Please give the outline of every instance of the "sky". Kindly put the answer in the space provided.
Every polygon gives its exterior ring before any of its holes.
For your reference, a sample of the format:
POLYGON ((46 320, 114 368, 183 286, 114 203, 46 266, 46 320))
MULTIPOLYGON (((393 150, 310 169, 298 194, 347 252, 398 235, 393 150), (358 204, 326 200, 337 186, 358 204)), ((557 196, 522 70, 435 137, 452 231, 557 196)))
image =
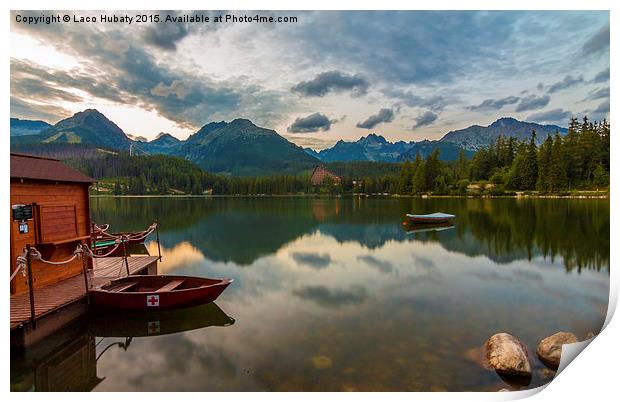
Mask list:
POLYGON ((260 127, 272 128, 296 144, 322 150, 341 139, 354 140, 374 132, 391 141, 404 140, 440 139, 446 132, 476 124, 487 125, 501 117, 566 126, 571 117, 609 118, 609 12, 605 11, 372 11, 271 12, 169 11, 128 12, 120 11, 11 11, 11 117, 44 120, 52 124, 82 110, 95 107, 129 134, 153 139, 162 131, 184 139, 209 122, 247 118, 260 127), (214 22, 215 17, 228 14, 237 16, 296 17, 297 22, 214 22), (25 17, 45 17, 70 15, 70 22, 24 23, 25 17), (101 22, 101 14, 133 17, 133 22, 101 22), (137 23, 135 14, 160 15, 160 23, 137 23), (183 22, 184 17, 209 16, 209 22, 183 22), (96 17, 96 22, 74 22, 74 17, 96 17), (180 18, 182 22, 165 22, 166 16, 180 18))

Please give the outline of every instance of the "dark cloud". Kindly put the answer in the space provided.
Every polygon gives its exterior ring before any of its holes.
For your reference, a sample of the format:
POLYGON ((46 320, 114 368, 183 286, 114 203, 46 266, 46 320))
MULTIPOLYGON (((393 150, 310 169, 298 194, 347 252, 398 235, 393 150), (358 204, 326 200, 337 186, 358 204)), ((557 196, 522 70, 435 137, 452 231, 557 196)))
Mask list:
MULTIPOLYGON (((181 22, 168 23, 150 24, 146 25, 142 33, 141 38, 145 43, 167 51, 173 51, 177 49, 177 44, 186 37, 191 34, 195 35, 209 31, 215 31, 224 25, 211 23, 205 24, 194 24, 181 22)), ((203 15, 212 18, 217 15, 223 14, 225 12, 212 10, 210 11, 195 11, 191 12, 181 11, 159 11, 158 13, 163 20, 168 16, 180 18, 186 15, 192 16, 203 15)))
POLYGON ((297 84, 291 88, 292 91, 304 96, 315 97, 322 97, 331 92, 339 92, 350 91, 353 96, 360 96, 366 94, 370 84, 361 74, 351 75, 338 71, 329 71, 318 74, 315 78, 308 81, 304 81, 297 84))
POLYGON ((359 257, 358 255, 357 260, 365 263, 372 267, 376 268, 378 270, 383 273, 392 273, 393 269, 393 265, 390 261, 377 259, 377 258, 371 255, 364 255, 359 257))
POLYGON ((542 112, 529 115, 526 120, 532 122, 540 123, 557 124, 564 124, 572 117, 572 113, 570 111, 566 111, 560 108, 542 112))
POLYGON ((566 75, 563 80, 555 83, 550 86, 547 93, 553 93, 576 85, 584 82, 583 74, 578 77, 574 77, 570 75, 566 75))
POLYGON ((608 82, 610 78, 610 68, 608 68, 596 74, 592 81, 593 83, 597 83, 608 82))
POLYGON ((416 123, 412 128, 416 128, 424 126, 429 125, 436 121, 438 117, 438 115, 430 111, 426 111, 426 112, 420 115, 415 119, 416 123))
POLYGON ((610 96, 610 89, 609 87, 605 87, 603 88, 599 88, 595 90, 591 91, 585 100, 594 100, 598 99, 609 98, 610 96))
POLYGON ((291 38, 304 54, 346 65, 363 66, 370 76, 376 76, 392 83, 405 83, 444 84, 465 74, 494 67, 507 66, 512 69, 517 69, 508 63, 505 49, 512 46, 518 33, 515 28, 523 14, 511 12, 487 12, 483 13, 467 12, 419 11, 413 12, 391 11, 379 11, 369 14, 363 11, 343 11, 323 14, 291 32, 291 38), (439 32, 436 27, 442 27, 440 40, 435 40, 439 32))
POLYGON ((53 124, 71 114, 71 112, 59 106, 49 105, 33 104, 11 96, 10 101, 10 116, 18 116, 22 118, 38 120, 39 119, 44 120, 49 123, 53 124))
POLYGON ((601 51, 609 48, 610 40, 610 26, 611 25, 607 24, 600 29, 585 42, 582 47, 582 55, 586 56, 597 53, 601 51))
POLYGON ((329 119, 327 116, 317 112, 306 117, 296 118, 294 122, 287 129, 288 132, 293 133, 308 133, 320 131, 328 131, 331 127, 331 125, 339 121, 338 119, 329 119))
POLYGON ((323 307, 330 308, 338 308, 347 305, 356 305, 364 302, 368 296, 366 288, 362 287, 353 287, 349 290, 336 289, 332 290, 324 286, 309 286, 298 290, 294 291, 295 295, 303 299, 312 301, 323 307))
POLYGON ((487 99, 482 102, 478 105, 468 107, 468 109, 473 110, 498 110, 502 108, 507 105, 516 104, 521 98, 514 96, 509 96, 504 98, 498 99, 487 99))
POLYGON ((519 103, 516 108, 516 112, 520 112, 525 111, 539 109, 546 106, 550 101, 550 97, 547 95, 538 96, 534 95, 530 95, 521 99, 519 103))
POLYGON ((331 261, 331 257, 327 254, 321 254, 313 252, 295 252, 290 255, 297 263, 301 265, 305 265, 317 269, 321 269, 325 268, 330 265, 331 261))
POLYGON ((395 114, 393 110, 389 108, 383 108, 377 113, 368 117, 367 119, 362 122, 359 122, 355 125, 359 128, 368 129, 372 129, 378 125, 382 123, 388 123, 393 121, 395 114))
POLYGON ((405 91, 398 89, 387 89, 382 91, 386 96, 397 99, 408 107, 424 107, 437 112, 443 110, 447 102, 445 98, 440 95, 436 95, 428 97, 423 97, 415 94, 411 91, 405 91))
POLYGON ((74 71, 65 71, 49 68, 24 60, 11 59, 10 65, 11 71, 11 94, 22 99, 29 99, 44 103, 52 103, 57 100, 62 100, 72 102, 78 102, 82 100, 81 96, 68 91, 78 89, 93 96, 117 102, 137 102, 136 98, 129 95, 123 96, 119 90, 111 83, 106 81, 104 76, 82 73, 74 71))
POLYGON ((179 23, 174 24, 168 23, 162 24, 149 24, 143 33, 143 38, 146 43, 165 50, 176 50, 177 46, 177 43, 188 35, 188 28, 185 24, 179 23))

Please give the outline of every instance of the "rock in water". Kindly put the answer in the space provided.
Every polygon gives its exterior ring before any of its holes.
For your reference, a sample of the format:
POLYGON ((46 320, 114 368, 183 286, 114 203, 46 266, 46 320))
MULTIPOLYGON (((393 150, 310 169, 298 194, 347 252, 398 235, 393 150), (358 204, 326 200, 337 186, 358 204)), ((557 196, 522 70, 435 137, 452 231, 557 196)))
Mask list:
POLYGON ((568 344, 578 342, 577 338, 573 333, 567 332, 559 332, 542 340, 537 347, 537 355, 542 362, 547 366, 555 370, 559 367, 561 355, 562 347, 563 344, 568 344))
POLYGON ((525 377, 531 377, 532 371, 527 350, 524 344, 516 337, 507 333, 499 333, 490 337, 486 343, 486 354, 489 364, 498 374, 506 376, 525 377))

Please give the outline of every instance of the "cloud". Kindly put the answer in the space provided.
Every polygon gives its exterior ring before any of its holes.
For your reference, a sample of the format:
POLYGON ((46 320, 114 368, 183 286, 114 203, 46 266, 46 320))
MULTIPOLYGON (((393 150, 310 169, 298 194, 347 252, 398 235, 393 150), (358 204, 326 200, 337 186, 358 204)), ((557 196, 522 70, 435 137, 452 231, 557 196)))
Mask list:
POLYGON ((295 252, 290 255, 297 263, 301 265, 305 265, 315 269, 321 269, 325 268, 331 264, 331 258, 329 254, 322 254, 311 252, 295 252))
POLYGON ((605 87, 603 88, 599 88, 590 92, 588 96, 583 100, 593 100, 605 98, 609 98, 610 96, 610 89, 609 87, 605 87))
POLYGON ((310 148, 314 150, 319 150, 331 147, 335 144, 337 140, 332 139, 320 138, 304 135, 291 135, 285 134, 284 136, 290 141, 302 147, 306 148, 310 148))
POLYGON ((415 117, 416 124, 412 127, 415 128, 421 127, 424 126, 429 125, 436 121, 438 117, 438 115, 430 111, 426 111, 426 112, 420 115, 416 118, 415 117))
POLYGON ((179 23, 174 24, 170 23, 163 23, 158 24, 149 24, 143 33, 143 38, 146 43, 153 45, 161 49, 168 50, 176 50, 177 46, 177 42, 184 38, 188 35, 188 29, 185 24, 179 23))
POLYGON ((327 131, 331 129, 331 125, 339 121, 338 119, 330 119, 326 116, 318 112, 305 117, 296 118, 294 122, 286 130, 291 133, 308 133, 320 131, 327 131))
POLYGON ((366 288, 362 287, 353 287, 349 290, 336 289, 332 290, 324 286, 309 286, 292 292, 297 296, 303 299, 312 301, 320 306, 328 308, 338 308, 347 305, 356 305, 364 302, 368 296, 366 288))
POLYGON ((607 69, 600 71, 602 72, 597 73, 591 82, 596 83, 608 82, 610 78, 610 68, 605 68, 607 69))
POLYGON ((487 99, 482 102, 478 105, 468 107, 469 110, 498 110, 502 108, 507 105, 516 104, 521 98, 513 96, 509 96, 499 99, 487 99))
POLYGON ((609 48, 610 40, 610 26, 611 25, 607 24, 600 29, 585 42, 582 47, 581 52, 583 56, 586 56, 597 53, 601 51, 609 48))
POLYGON ((609 98, 599 104, 595 109, 591 111, 587 111, 583 113, 589 116, 590 120, 595 121, 601 121, 604 119, 606 119, 609 114, 610 110, 610 102, 609 98))
POLYGON ((570 111, 566 111, 560 108, 542 112, 529 115, 526 120, 532 122, 554 124, 564 124, 572 117, 572 113, 570 111))
POLYGON ((446 99, 440 95, 436 95, 428 97, 419 96, 410 91, 404 91, 400 89, 385 89, 381 92, 388 97, 395 98, 407 106, 412 107, 422 107, 427 108, 433 111, 442 111, 447 103, 446 99))
POLYGON ((329 71, 318 74, 315 78, 308 81, 304 81, 297 84, 291 88, 292 91, 303 96, 314 97, 322 97, 331 92, 339 92, 350 91, 352 96, 360 96, 366 94, 370 84, 361 74, 351 75, 338 71, 329 71))
POLYGON ((443 85, 463 76, 491 67, 515 68, 508 63, 506 48, 514 48, 515 39, 523 36, 515 28, 530 14, 509 12, 467 12, 417 11, 413 12, 391 11, 378 11, 371 14, 363 11, 343 11, 318 14, 312 21, 291 32, 291 39, 302 55, 312 55, 317 60, 327 60, 331 65, 360 66, 362 71, 373 77, 379 77, 386 82, 404 84, 418 83, 443 85), (444 27, 440 34, 436 27, 444 27))
POLYGON ((608 99, 599 104, 598 107, 592 112, 597 113, 605 114, 610 112, 610 100, 608 99))
MULTIPOLYGON (((244 77, 215 80, 200 73, 170 67, 157 61, 152 53, 132 36, 132 31, 101 30, 85 26, 59 24, 45 27, 17 25, 15 29, 43 40, 60 51, 77 57, 85 61, 79 69, 64 71, 53 70, 16 60, 17 68, 11 72, 20 70, 41 81, 42 88, 34 96, 42 97, 49 88, 74 88, 82 90, 100 99, 109 100, 119 104, 151 110, 183 127, 194 129, 209 121, 233 119, 242 114, 252 117, 260 125, 270 125, 281 120, 285 114, 295 106, 294 100, 283 101, 287 93, 272 90, 268 90, 244 77)), ((22 80, 11 87, 12 94, 17 95, 25 91, 26 81, 22 80)), ((46 101, 48 107, 55 102, 46 101)))
POLYGON ((178 43, 191 34, 196 35, 203 34, 209 31, 216 31, 225 25, 223 24, 210 23, 204 24, 195 24, 182 22, 182 18, 186 15, 193 16, 204 15, 211 18, 222 13, 222 11, 210 10, 212 11, 195 11, 191 12, 181 11, 158 11, 159 14, 163 20, 167 15, 181 20, 177 22, 157 23, 145 25, 140 38, 147 44, 165 51, 176 51, 178 43))
POLYGON ((358 256, 356 260, 364 262, 370 266, 374 267, 382 273, 392 273, 393 269, 393 265, 390 261, 377 259, 377 258, 371 255, 364 255, 362 256, 358 256))
POLYGON ((393 110, 389 108, 383 108, 377 113, 368 117, 367 119, 362 122, 358 122, 355 127, 366 129, 372 129, 378 125, 382 123, 388 123, 393 121, 395 114, 393 110))
POLYGON ((10 101, 10 116, 20 116, 21 118, 38 120, 40 119, 52 124, 66 117, 71 114, 71 112, 61 107, 50 105, 33 104, 11 96, 10 101))
POLYGON ((550 101, 550 97, 547 95, 538 96, 534 95, 530 95, 521 99, 519 103, 516 108, 516 112, 520 112, 525 111, 539 109, 545 107, 550 101))
POLYGON ((548 90, 548 93, 553 93, 576 85, 584 82, 583 74, 578 77, 574 77, 570 75, 566 75, 563 80, 551 85, 548 90))

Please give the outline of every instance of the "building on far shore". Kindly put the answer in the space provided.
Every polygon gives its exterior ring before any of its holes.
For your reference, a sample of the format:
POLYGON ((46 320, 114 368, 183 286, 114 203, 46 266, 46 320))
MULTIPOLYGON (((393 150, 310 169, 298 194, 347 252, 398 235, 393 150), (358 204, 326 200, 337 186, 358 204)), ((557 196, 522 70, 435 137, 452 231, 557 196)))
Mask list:
POLYGON ((311 183, 316 186, 324 184, 327 178, 335 185, 341 184, 341 178, 321 165, 316 165, 313 172, 311 176, 311 183))

